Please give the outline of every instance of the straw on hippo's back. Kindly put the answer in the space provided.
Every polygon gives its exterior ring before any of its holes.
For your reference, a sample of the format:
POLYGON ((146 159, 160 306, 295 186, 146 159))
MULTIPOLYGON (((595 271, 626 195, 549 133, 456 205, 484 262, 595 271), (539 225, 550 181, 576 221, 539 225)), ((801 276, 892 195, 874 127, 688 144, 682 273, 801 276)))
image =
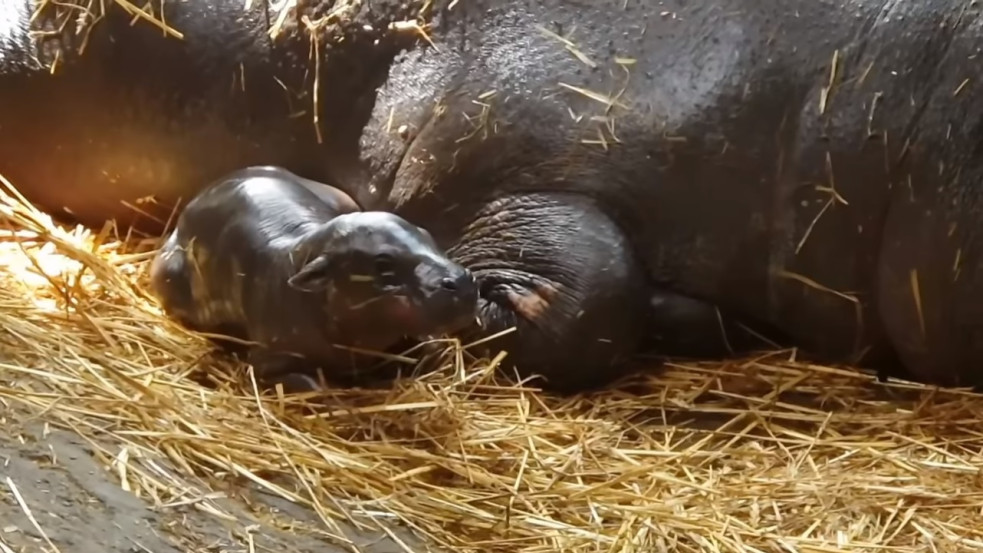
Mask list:
POLYGON ((478 292, 471 273, 445 257, 426 232, 387 212, 361 212, 351 198, 333 187, 310 181, 278 167, 251 167, 228 174, 197 195, 179 215, 175 230, 168 236, 151 266, 151 285, 167 314, 193 330, 256 342, 250 349, 250 360, 262 380, 298 383, 318 367, 328 375, 349 374, 360 366, 359 360, 336 345, 383 351, 408 337, 416 338, 453 331, 474 320, 478 292))

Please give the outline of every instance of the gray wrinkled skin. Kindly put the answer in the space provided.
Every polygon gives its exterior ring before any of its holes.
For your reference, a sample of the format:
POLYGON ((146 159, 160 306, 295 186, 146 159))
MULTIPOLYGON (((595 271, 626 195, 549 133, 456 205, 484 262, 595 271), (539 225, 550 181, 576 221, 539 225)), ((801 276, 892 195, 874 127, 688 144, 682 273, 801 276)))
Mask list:
POLYGON ((193 330, 250 341, 250 359, 261 379, 299 385, 313 381, 302 376, 321 368, 328 376, 348 375, 362 367, 379 361, 335 346, 382 352, 407 338, 452 332, 474 322, 478 290, 470 272, 446 258, 426 232, 387 212, 361 212, 348 195, 334 188, 304 179, 280 168, 258 166, 236 171, 216 182, 193 199, 178 218, 175 230, 169 235, 151 265, 151 286, 167 314, 193 330))
POLYGON ((475 273, 480 285, 484 333, 518 324, 518 332, 491 345, 507 347, 521 374, 542 373, 556 386, 586 386, 616 376, 622 360, 648 346, 651 290, 699 300, 687 316, 704 324, 719 309, 735 317, 780 329, 787 340, 824 361, 853 361, 880 368, 899 362, 920 379, 945 384, 983 383, 979 263, 979 154, 983 103, 973 77, 983 36, 977 5, 949 0, 915 2, 771 0, 655 1, 496 0, 436 1, 430 44, 411 34, 382 34, 387 21, 404 18, 399 2, 368 2, 346 32, 345 47, 328 52, 323 63, 321 120, 332 122, 325 143, 317 145, 309 119, 288 118, 273 77, 301 91, 305 46, 262 39, 263 15, 228 17, 238 0, 210 1, 207 11, 176 4, 169 19, 186 30, 184 46, 167 46, 157 31, 113 25, 114 45, 91 49, 73 76, 20 75, 17 60, 0 87, 0 125, 17 133, 0 132, 0 171, 10 172, 33 197, 95 219, 122 212, 117 201, 139 190, 174 198, 201 184, 201 178, 247 164, 272 163, 341 187, 367 209, 390 209, 431 231, 438 244, 475 273), (232 76, 241 61, 247 68, 247 92, 231 92, 232 76), (22 108, 26 98, 60 102, 60 107, 40 113, 22 108), (109 109, 80 90, 126 107, 109 109), (548 32, 569 37, 569 46, 548 32))
POLYGON ((555 344, 578 344, 549 354, 553 370, 588 371, 580 360, 598 362, 634 350, 639 343, 632 303, 645 283, 711 302, 727 312, 780 327, 792 342, 823 359, 885 366, 894 354, 920 378, 946 384, 980 383, 983 358, 979 233, 978 154, 983 98, 971 83, 983 36, 977 6, 962 2, 787 1, 689 2, 554 2, 471 2, 443 17, 438 31, 440 52, 422 48, 404 55, 393 66, 360 144, 373 186, 358 188, 355 198, 371 209, 394 206, 412 221, 426 220, 435 237, 476 272, 486 294, 484 318, 505 324, 515 320, 516 307, 544 297, 543 282, 559 292, 544 300, 550 307, 524 319, 517 348, 530 358, 555 344), (408 142, 384 131, 391 111, 415 132, 408 142), (596 66, 591 68, 538 26, 563 34, 596 66), (618 98, 612 109, 569 86, 618 98), (481 120, 490 138, 463 140, 481 120), (833 89, 825 94, 835 56, 833 89), (584 142, 603 136, 609 147, 584 142), (490 106, 480 118, 479 98, 490 106), (610 126, 591 119, 606 115, 610 126), (620 66, 614 58, 637 60, 620 66))

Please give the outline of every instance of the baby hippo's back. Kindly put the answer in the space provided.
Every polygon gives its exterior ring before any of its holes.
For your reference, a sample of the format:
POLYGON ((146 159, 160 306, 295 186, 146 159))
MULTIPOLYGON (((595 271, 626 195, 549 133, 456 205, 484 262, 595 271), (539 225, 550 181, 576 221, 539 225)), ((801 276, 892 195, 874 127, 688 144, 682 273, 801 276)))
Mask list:
POLYGON ((151 285, 167 313, 188 327, 199 331, 241 334, 242 329, 233 328, 243 319, 244 295, 248 295, 251 288, 263 288, 262 283, 251 280, 272 278, 279 269, 290 271, 285 259, 299 238, 341 214, 361 211, 353 199, 337 188, 305 179, 282 168, 271 166, 253 166, 233 172, 213 183, 188 203, 178 218, 176 228, 166 240, 151 267, 151 285))
MULTIPOLYGON (((351 197, 335 187, 305 179, 282 168, 271 166, 255 166, 233 172, 214 183, 190 202, 179 219, 176 230, 179 235, 222 238, 225 234, 234 234, 239 238, 248 238, 251 245, 260 247, 271 242, 294 239, 314 227, 345 213, 360 211, 359 207, 351 197)), ((224 244, 235 248, 237 244, 224 244)))

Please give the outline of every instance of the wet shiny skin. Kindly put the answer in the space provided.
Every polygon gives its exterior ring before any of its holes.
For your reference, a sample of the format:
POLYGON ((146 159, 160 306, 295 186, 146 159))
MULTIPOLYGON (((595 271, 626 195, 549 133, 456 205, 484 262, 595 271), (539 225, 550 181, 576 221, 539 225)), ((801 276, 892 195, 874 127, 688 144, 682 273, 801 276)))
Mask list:
POLYGON ((366 209, 391 209, 432 233, 438 244, 477 275, 484 333, 519 324, 519 331, 504 341, 521 374, 544 373, 553 384, 588 385, 615 376, 622 360, 648 345, 647 299, 654 290, 702 300, 738 318, 779 327, 791 342, 823 360, 889 366, 894 357, 921 379, 947 384, 983 383, 983 279, 977 276, 980 263, 982 93, 971 82, 983 35, 977 6, 951 0, 917 2, 774 0, 632 2, 555 0, 478 0, 434 3, 433 48, 406 33, 375 40, 387 21, 408 18, 397 1, 365 2, 341 46, 323 61, 321 120, 332 122, 321 144, 308 117, 296 117, 283 89, 306 91, 306 44, 281 43, 274 49, 263 35, 266 14, 227 17, 239 0, 212 0, 207 11, 172 2, 167 19, 186 31, 182 48, 121 16, 112 26, 115 41, 96 35, 85 58, 55 80, 42 71, 0 81, 0 168, 32 197, 95 222, 108 215, 128 213, 118 202, 152 193, 173 201, 236 167, 270 162, 345 189, 366 209), (540 27, 568 37, 581 57, 540 27), (233 94, 236 72, 245 73, 248 85, 233 94), (52 109, 24 110, 28 98, 52 109))

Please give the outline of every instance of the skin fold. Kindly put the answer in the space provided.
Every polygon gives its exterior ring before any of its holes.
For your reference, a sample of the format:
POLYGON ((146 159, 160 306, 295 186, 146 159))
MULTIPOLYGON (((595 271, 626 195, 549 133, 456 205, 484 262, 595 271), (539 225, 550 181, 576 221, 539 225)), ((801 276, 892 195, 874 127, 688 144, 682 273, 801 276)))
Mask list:
MULTIPOLYGON (((346 39, 325 52, 319 64, 321 141, 311 119, 309 48, 300 30, 289 27, 284 39, 269 40, 263 5, 244 15, 239 0, 212 0, 205 9, 174 3, 167 19, 186 34, 180 43, 122 17, 100 23, 83 58, 63 60, 66 68, 54 76, 33 67, 14 31, 0 71, 0 170, 45 206, 69 206, 78 219, 93 221, 129 213, 118 201, 153 191, 160 211, 221 173, 249 164, 275 164, 347 191, 363 209, 390 210, 431 232, 438 246, 475 273, 480 291, 481 336, 515 325, 519 331, 488 345, 509 350, 510 371, 542 375, 550 387, 594 386, 618 376, 625 359, 656 344, 653 327, 709 331, 716 320, 768 329, 820 361, 856 363, 881 370, 902 368, 916 379, 947 385, 980 384, 983 355, 979 235, 982 98, 971 83, 983 38, 977 6, 951 0, 922 2, 759 0, 654 3, 562 0, 434 1, 426 37, 388 27, 388 22, 413 18, 419 6, 383 0, 363 4, 331 37, 346 39), (676 310, 657 309, 659 296, 689 300, 676 310)), ((721 336, 706 336, 705 349, 680 329, 688 342, 664 344, 698 354, 719 351, 721 336)), ((312 2, 308 16, 330 12, 332 2, 312 2)))

